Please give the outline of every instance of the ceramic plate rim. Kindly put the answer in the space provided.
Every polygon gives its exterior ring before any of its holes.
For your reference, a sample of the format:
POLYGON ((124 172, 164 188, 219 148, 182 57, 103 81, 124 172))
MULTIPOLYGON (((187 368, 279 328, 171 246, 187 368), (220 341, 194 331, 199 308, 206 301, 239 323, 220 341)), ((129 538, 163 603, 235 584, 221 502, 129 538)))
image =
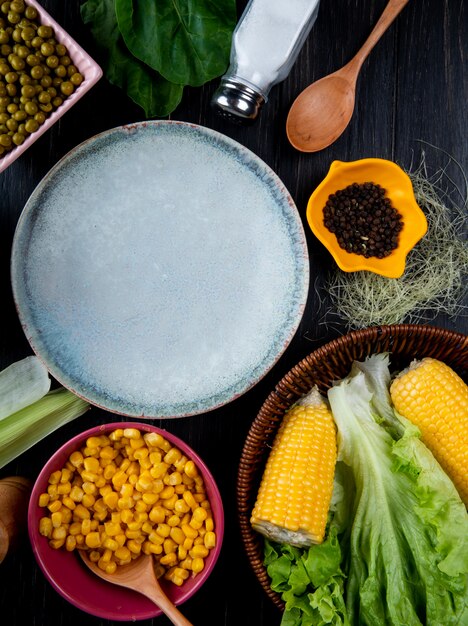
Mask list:
POLYGON ((125 417, 143 419, 166 419, 186 417, 212 411, 229 403, 243 395, 258 383, 275 365, 284 353, 298 330, 307 303, 310 277, 308 248, 303 222, 293 198, 278 175, 264 161, 248 148, 226 135, 210 128, 188 122, 173 120, 153 120, 118 126, 99 133, 82 142, 61 158, 49 171, 35 188, 26 203, 19 218, 14 235, 11 257, 11 277, 13 297, 20 322, 31 348, 57 381, 77 395, 95 406, 125 417), (210 137, 236 155, 245 160, 244 167, 258 167, 266 176, 270 185, 275 188, 281 197, 281 207, 285 221, 295 227, 296 240, 290 244, 297 267, 295 279, 295 300, 298 304, 291 306, 290 315, 294 319, 293 323, 285 324, 285 335, 280 346, 278 337, 269 345, 268 359, 262 359, 249 374, 243 377, 249 381, 242 385, 244 379, 226 385, 217 395, 223 394, 222 398, 211 404, 207 404, 209 397, 205 397, 198 407, 171 413, 145 412, 130 411, 128 405, 123 408, 105 402, 103 398, 88 393, 87 389, 80 389, 80 381, 68 380, 69 373, 53 364, 46 345, 41 343, 40 333, 28 318, 27 303, 23 312, 18 288, 21 283, 21 246, 17 241, 23 233, 29 212, 34 207, 38 197, 51 179, 70 161, 94 143, 113 135, 123 135, 140 131, 148 126, 156 128, 160 126, 182 128, 210 137))

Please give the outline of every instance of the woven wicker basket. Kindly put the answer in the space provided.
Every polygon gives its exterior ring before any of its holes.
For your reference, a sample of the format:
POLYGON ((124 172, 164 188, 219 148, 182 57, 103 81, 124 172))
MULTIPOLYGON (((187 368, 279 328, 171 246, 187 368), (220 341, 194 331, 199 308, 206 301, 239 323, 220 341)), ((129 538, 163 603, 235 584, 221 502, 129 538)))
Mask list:
POLYGON ((399 324, 391 326, 378 326, 352 332, 328 343, 313 352, 287 373, 267 398, 253 422, 246 439, 240 461, 237 484, 237 502, 241 533, 248 559, 259 582, 277 607, 284 610, 284 604, 280 596, 270 588, 270 579, 263 564, 263 538, 250 527, 250 517, 270 447, 285 411, 316 383, 323 393, 337 380, 348 374, 353 360, 362 360, 373 353, 390 352, 392 369, 400 369, 409 364, 411 360, 429 356, 443 360, 467 381, 468 371, 468 336, 432 326, 399 324))

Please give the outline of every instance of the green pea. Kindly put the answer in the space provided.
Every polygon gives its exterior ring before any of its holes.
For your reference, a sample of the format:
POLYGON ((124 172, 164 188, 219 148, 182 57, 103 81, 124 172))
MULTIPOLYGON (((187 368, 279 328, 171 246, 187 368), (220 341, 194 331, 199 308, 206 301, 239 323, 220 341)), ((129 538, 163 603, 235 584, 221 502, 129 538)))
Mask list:
POLYGON ((21 38, 25 41, 31 41, 35 36, 35 32, 34 28, 30 27, 24 27, 21 31, 21 38))
POLYGON ((42 66, 38 65, 34 65, 36 66, 32 67, 30 73, 32 78, 36 79, 37 80, 42 78, 44 73, 42 66))
POLYGON ((51 98, 50 94, 46 91, 42 91, 38 96, 38 101, 42 104, 46 104, 50 102, 51 98))
POLYGON ((28 65, 33 67, 34 66, 38 65, 40 62, 40 61, 37 55, 33 54, 29 54, 26 58, 26 62, 28 65))
POLYGON ((25 59, 26 59, 30 52, 28 47, 24 45, 17 45, 16 53, 20 58, 25 59))
POLYGON ((13 84, 7 84, 6 88, 7 94, 11 97, 13 97, 17 95, 17 90, 16 85, 12 83, 13 84))
POLYGON ((73 83, 69 81, 64 81, 66 82, 61 83, 60 88, 62 94, 66 96, 70 96, 74 91, 74 87, 73 83))
POLYGON ((35 102, 31 101, 24 105, 24 111, 30 116, 34 116, 38 111, 38 106, 35 102))
POLYGON ((46 119, 46 116, 44 112, 40 111, 39 111, 35 114, 34 118, 40 125, 44 123, 46 119))
POLYGON ((14 118, 10 118, 6 123, 7 129, 14 132, 16 131, 18 127, 18 123, 14 118))
POLYGON ((65 66, 63 65, 58 65, 55 69, 55 75, 61 78, 63 78, 67 76, 67 70, 65 66))
POLYGON ((35 87, 32 85, 24 85, 21 90, 21 94, 26 97, 28 98, 32 98, 35 96, 36 90, 35 92, 35 87))
POLYGON ((39 26, 37 30, 37 34, 41 37, 45 39, 49 39, 49 38, 53 37, 53 30, 50 26, 42 25, 40 26, 39 26))
POLYGON ((59 63, 59 58, 55 55, 51 55, 46 59, 46 63, 49 68, 54 69, 58 67, 59 63))
POLYGON ((12 51, 12 50, 11 46, 6 43, 2 43, 0 47, 0 52, 2 56, 7 57, 12 51))
POLYGON ((11 61, 11 65, 14 70, 19 71, 24 69, 25 65, 25 61, 17 55, 14 55, 14 56, 11 61))
POLYGON ((78 72, 77 72, 70 77, 70 80, 74 86, 78 86, 82 83, 83 79, 83 76, 78 72))
POLYGON ((10 10, 15 12, 18 13, 23 13, 25 10, 25 3, 21 0, 13 0, 10 4, 10 10))
POLYGON ((20 122, 24 121, 27 117, 27 114, 26 110, 22 110, 20 109, 15 112, 14 112, 12 116, 16 121, 20 122))
POLYGON ((60 57, 61 57, 67 54, 67 50, 66 48, 63 44, 57 43, 56 46, 56 54, 60 57))
POLYGON ((41 46, 44 42, 43 38, 39 37, 40 36, 35 36, 31 41, 31 45, 35 48, 40 48, 41 46))
POLYGON ((25 128, 28 133, 32 133, 36 131, 39 127, 38 123, 35 119, 31 118, 27 120, 25 124, 25 128))
POLYGON ((63 98, 62 98, 58 96, 52 99, 52 105, 56 108, 58 108, 63 102, 63 98))
POLYGON ((19 43, 20 43, 23 41, 22 36, 22 30, 19 28, 15 28, 12 33, 11 36, 14 42, 19 43))
POLYGON ((10 23, 13 24, 17 24, 20 22, 21 18, 21 16, 17 13, 10 11, 8 14, 7 18, 10 23))
POLYGON ((5 133, 0 135, 0 145, 7 148, 11 147, 12 141, 11 137, 7 134, 5 133))
POLYGON ((50 113, 53 109, 53 107, 51 103, 50 102, 46 104, 40 104, 39 106, 40 110, 46 113, 50 113))
POLYGON ((54 45, 46 42, 41 45, 40 49, 42 54, 46 57, 53 55, 55 53, 55 49, 54 45))
POLYGON ((52 84, 52 77, 48 75, 44 75, 40 82, 40 83, 43 88, 49 88, 52 84))
POLYGON ((19 78, 18 74, 15 72, 11 71, 6 74, 5 75, 5 81, 8 83, 12 83, 16 82, 19 78))
POLYGON ((13 143, 17 146, 21 145, 25 140, 25 135, 22 133, 17 132, 13 135, 12 139, 13 143))
POLYGON ((25 17, 29 20, 34 20, 36 19, 38 15, 37 11, 34 7, 30 6, 27 6, 25 10, 25 17))

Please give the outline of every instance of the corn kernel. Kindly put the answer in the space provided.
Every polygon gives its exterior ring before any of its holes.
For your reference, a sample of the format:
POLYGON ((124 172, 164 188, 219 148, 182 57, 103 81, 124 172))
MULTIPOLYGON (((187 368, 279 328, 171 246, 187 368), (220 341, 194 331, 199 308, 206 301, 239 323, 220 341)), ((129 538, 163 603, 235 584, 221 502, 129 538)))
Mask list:
POLYGON ((199 557, 201 558, 205 558, 209 555, 209 550, 203 545, 198 544, 200 545, 194 545, 194 547, 189 551, 189 555, 194 559, 199 557))
POLYGON ((103 496, 103 498, 104 504, 109 508, 114 510, 117 506, 119 498, 119 495, 114 491, 112 491, 103 496))
POLYGON ((46 507, 49 503, 50 499, 50 495, 47 493, 43 493, 39 496, 38 503, 39 507, 46 507))
POLYGON ((207 531, 205 535, 204 536, 204 544, 207 549, 210 549, 215 547, 216 543, 216 536, 214 532, 212 531, 207 531))
POLYGON ((127 546, 130 551, 134 554, 140 554, 141 550, 141 544, 134 540, 135 539, 131 539, 127 542, 127 546))
POLYGON ((51 519, 47 517, 44 517, 40 519, 39 526, 39 533, 43 536, 50 538, 52 533, 53 528, 51 519))
POLYGON ((183 498, 182 499, 178 499, 174 504, 174 511, 179 514, 184 514, 191 510, 189 506, 183 498))
POLYGON ((195 464, 192 460, 188 460, 184 467, 184 472, 187 476, 191 478, 196 478, 194 477, 198 476, 198 472, 197 468, 195 464))
POLYGON ((182 545, 186 537, 182 529, 178 527, 172 527, 170 531, 170 536, 177 544, 182 545))
POLYGON ((136 440, 141 438, 140 432, 138 429, 132 428, 125 428, 123 432, 123 436, 129 439, 134 439, 136 440))
POLYGON ((89 519, 91 515, 90 516, 90 511, 84 506, 80 503, 78 504, 77 504, 73 512, 73 518, 84 520, 82 519, 89 519))
POLYGON ((156 530, 157 534, 158 534, 164 537, 168 537, 170 534, 170 526, 166 524, 162 523, 157 525, 156 530))
POLYGON ((204 568, 204 562, 202 558, 198 557, 197 558, 193 558, 192 562, 192 566, 191 568, 194 574, 200 573, 204 568))
POLYGON ((100 535, 99 532, 89 532, 85 537, 85 541, 86 545, 90 548, 95 548, 100 547, 101 543, 100 535))
POLYGON ((66 550, 70 552, 74 550, 76 547, 76 539, 73 535, 69 535, 66 537, 65 546, 66 550))
POLYGON ((178 562, 177 561, 177 555, 173 552, 166 554, 158 560, 163 565, 173 565, 178 562))
POLYGON ((94 495, 85 493, 82 499, 81 503, 84 507, 89 508, 90 508, 94 505, 96 500, 94 495))
POLYGON ((75 451, 70 455, 69 460, 72 465, 77 468, 81 467, 84 461, 82 453, 79 451, 75 451))
POLYGON ((69 495, 71 499, 75 502, 81 502, 82 499, 84 495, 84 491, 79 487, 77 485, 73 485, 69 495))

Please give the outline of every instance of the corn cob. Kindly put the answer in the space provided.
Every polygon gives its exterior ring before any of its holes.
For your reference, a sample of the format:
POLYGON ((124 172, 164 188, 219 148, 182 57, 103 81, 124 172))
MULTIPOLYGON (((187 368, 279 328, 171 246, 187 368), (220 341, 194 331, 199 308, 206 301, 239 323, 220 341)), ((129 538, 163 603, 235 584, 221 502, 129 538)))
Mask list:
POLYGON ((333 487, 337 451, 335 423, 326 401, 315 386, 310 392, 296 403, 285 415, 276 436, 269 456, 251 517, 251 523, 254 529, 273 540, 296 546, 306 546, 323 541, 333 487))
POLYGON ((421 438, 453 482, 466 506, 468 506, 468 387, 464 382, 451 368, 441 361, 427 357, 413 363, 393 381, 390 388, 391 398, 396 409, 400 414, 418 427, 421 432, 421 438))

